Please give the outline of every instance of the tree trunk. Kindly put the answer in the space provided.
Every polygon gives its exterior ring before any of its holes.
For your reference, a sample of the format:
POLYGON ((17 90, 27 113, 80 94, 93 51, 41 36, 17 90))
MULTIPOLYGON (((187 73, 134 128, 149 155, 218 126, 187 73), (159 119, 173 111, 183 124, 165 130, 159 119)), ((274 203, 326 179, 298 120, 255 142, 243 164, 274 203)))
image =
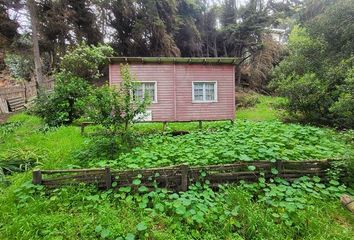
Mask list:
POLYGON ((214 40, 214 57, 218 57, 217 48, 217 42, 216 35, 215 33, 214 40))
POLYGON ((36 85, 37 90, 37 94, 42 90, 43 84, 42 64, 41 61, 39 49, 37 25, 38 23, 36 8, 36 4, 34 0, 27 0, 27 6, 29 10, 31 22, 32 33, 33 51, 35 67, 36 85))
POLYGON ((236 86, 240 87, 241 85, 241 68, 240 64, 238 64, 235 66, 236 76, 236 86))

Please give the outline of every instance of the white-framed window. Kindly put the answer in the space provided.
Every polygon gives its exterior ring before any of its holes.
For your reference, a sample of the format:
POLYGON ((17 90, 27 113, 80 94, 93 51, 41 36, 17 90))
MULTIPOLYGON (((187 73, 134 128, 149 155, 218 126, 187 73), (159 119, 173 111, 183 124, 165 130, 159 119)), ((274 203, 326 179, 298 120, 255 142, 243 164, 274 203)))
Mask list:
POLYGON ((192 84, 192 101, 195 102, 217 102, 217 82, 215 81, 193 81, 192 84))
POLYGON ((145 81, 143 82, 139 82, 135 88, 135 89, 133 92, 134 98, 138 98, 142 99, 145 97, 143 96, 147 96, 151 99, 152 103, 156 103, 157 101, 157 82, 155 81, 145 81))

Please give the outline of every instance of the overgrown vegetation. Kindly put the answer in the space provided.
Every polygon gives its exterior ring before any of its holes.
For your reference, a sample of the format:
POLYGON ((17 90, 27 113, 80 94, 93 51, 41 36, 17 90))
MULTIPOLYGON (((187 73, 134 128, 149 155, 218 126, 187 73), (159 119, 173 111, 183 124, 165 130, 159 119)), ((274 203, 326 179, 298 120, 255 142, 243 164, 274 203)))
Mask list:
POLYGON ((33 63, 30 58, 25 56, 14 54, 7 54, 5 60, 4 58, 5 63, 8 68, 10 72, 11 76, 17 80, 21 81, 30 79, 32 73, 33 63))
POLYGON ((0 236, 15 238, 59 238, 66 237, 72 239, 86 238, 113 239, 218 239, 222 238, 243 239, 292 239, 296 238, 307 239, 351 239, 354 230, 350 224, 354 217, 334 203, 335 196, 347 190, 336 182, 326 185, 318 182, 317 178, 312 179, 302 178, 292 184, 280 179, 276 179, 270 183, 265 183, 262 178, 258 183, 226 187, 217 192, 212 191, 207 185, 197 184, 184 193, 171 193, 159 188, 149 192, 136 181, 137 190, 123 187, 116 191, 98 191, 92 188, 83 186, 75 188, 66 187, 48 192, 41 186, 35 186, 28 182, 19 186, 11 196, 12 202, 4 202, 7 196, 0 197, 1 209, 6 212, 0 219, 5 223, 10 221, 12 225, 0 226, 0 236))
MULTIPOLYGON (((36 100, 35 105, 31 111, 36 115, 41 116, 49 126, 58 126, 72 123, 75 120, 83 116, 84 114, 84 109, 88 98, 94 91, 88 82, 99 78, 102 74, 102 68, 108 61, 107 57, 111 55, 113 51, 111 47, 105 45, 93 46, 88 46, 85 44, 81 44, 72 51, 64 56, 59 70, 54 74, 55 84, 54 91, 49 93, 41 91, 40 94, 36 100)), ((101 90, 97 90, 96 95, 99 95, 101 90)), ((113 92, 105 97, 105 99, 113 94, 113 92)), ((113 114, 110 110, 107 114, 113 114)), ((110 116, 105 115, 104 117, 110 118, 110 116)), ((108 102, 101 103, 102 106, 108 102)), ((92 96, 91 100, 95 98, 92 96)))
MULTIPOLYGON (((5 239, 85 238, 116 239, 167 239, 218 239, 222 238, 243 239, 291 239, 295 238, 308 239, 318 238, 329 239, 350 239, 354 231, 352 224, 353 216, 340 206, 337 196, 341 193, 351 191, 334 179, 328 184, 320 182, 318 178, 303 178, 291 184, 276 177, 268 183, 261 177, 258 183, 224 187, 218 192, 214 192, 206 185, 198 183, 184 193, 172 193, 157 188, 151 192, 139 184, 139 175, 134 182, 136 188, 121 188, 117 191, 99 191, 88 186, 68 187, 50 191, 30 183, 31 173, 7 175, 6 180, 12 184, 7 187, 0 187, 0 211, 5 214, 0 215, 0 238, 5 239)), ((13 151, 36 157, 42 168, 73 168, 111 164, 115 167, 124 168, 147 167, 167 165, 183 162, 194 164, 209 164, 255 159, 290 159, 333 158, 345 156, 350 145, 343 140, 350 141, 350 137, 339 135, 330 130, 292 124, 288 125, 276 121, 264 122, 237 120, 234 126, 227 122, 206 124, 201 132, 194 123, 171 124, 168 129, 190 129, 190 134, 173 137, 168 132, 164 135, 150 134, 149 124, 135 125, 134 129, 144 144, 133 148, 130 152, 121 151, 112 159, 109 153, 110 147, 102 147, 100 138, 80 135, 79 127, 67 126, 47 129, 43 129, 43 123, 36 117, 20 114, 11 118, 9 125, 12 130, 6 131, 5 141, 0 144, 0 156, 15 156, 13 151), (82 158, 78 162, 78 152, 82 158), (19 124, 11 122, 23 122, 19 124)), ((150 125, 156 131, 156 124, 150 125)))
MULTIPOLYGON (((323 124, 345 128, 353 128, 354 118, 353 104, 354 100, 353 89, 353 66, 354 60, 353 55, 354 51, 352 42, 353 30, 353 22, 351 17, 354 12, 354 6, 352 0, 343 0, 341 1, 330 1, 326 5, 323 1, 316 6, 312 5, 317 11, 313 13, 305 14, 300 25, 294 27, 290 36, 288 45, 289 51, 289 56, 284 59, 277 67, 274 73, 275 78, 271 85, 280 93, 288 99, 285 106, 290 116, 303 122, 307 122, 317 124, 323 124)), ((307 3, 311 8, 311 0, 307 3)))

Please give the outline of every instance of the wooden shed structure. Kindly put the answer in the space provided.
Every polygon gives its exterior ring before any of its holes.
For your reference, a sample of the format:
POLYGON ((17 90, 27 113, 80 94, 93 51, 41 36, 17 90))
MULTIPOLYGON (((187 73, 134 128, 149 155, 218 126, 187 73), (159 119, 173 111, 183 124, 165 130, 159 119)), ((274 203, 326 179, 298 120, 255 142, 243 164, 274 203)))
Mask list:
POLYGON ((153 103, 149 106, 144 121, 170 122, 189 121, 222 120, 233 120, 235 116, 235 64, 237 64, 237 59, 233 58, 181 58, 159 57, 110 57, 109 74, 109 82, 111 86, 119 85, 122 80, 120 73, 120 64, 129 64, 131 72, 140 84, 134 94, 139 97, 144 97, 147 93, 151 98, 153 103))

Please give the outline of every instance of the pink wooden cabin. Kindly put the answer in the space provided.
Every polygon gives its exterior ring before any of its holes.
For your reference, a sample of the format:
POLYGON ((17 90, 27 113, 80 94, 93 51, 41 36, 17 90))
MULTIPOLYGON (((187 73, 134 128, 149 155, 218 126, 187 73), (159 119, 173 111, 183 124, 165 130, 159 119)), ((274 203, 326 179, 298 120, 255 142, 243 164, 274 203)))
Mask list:
POLYGON ((131 73, 140 83, 138 88, 133 94, 143 97, 147 93, 152 99, 152 103, 145 116, 145 121, 169 122, 190 121, 227 120, 233 121, 235 114, 235 58, 178 58, 154 57, 134 58, 115 57, 110 59, 109 72, 109 82, 111 86, 119 85, 122 80, 120 73, 120 64, 129 64, 131 73))

